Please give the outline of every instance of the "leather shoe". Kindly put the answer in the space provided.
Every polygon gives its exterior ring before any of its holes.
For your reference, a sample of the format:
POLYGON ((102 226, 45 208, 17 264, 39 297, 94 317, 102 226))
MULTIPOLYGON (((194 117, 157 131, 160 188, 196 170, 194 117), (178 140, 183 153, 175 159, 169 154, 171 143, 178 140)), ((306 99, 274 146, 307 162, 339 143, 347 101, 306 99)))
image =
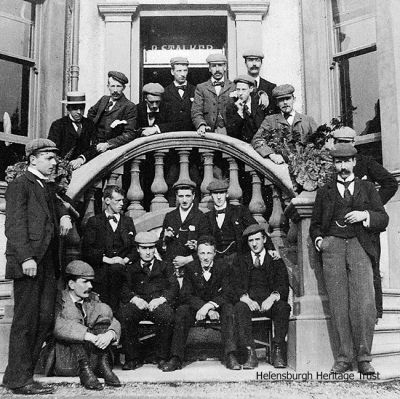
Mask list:
POLYGON ((182 368, 182 364, 179 358, 175 356, 173 356, 169 361, 164 364, 162 368, 161 368, 163 372, 170 372, 181 369, 182 368))
POLYGON ((332 368, 330 371, 332 373, 343 373, 347 371, 351 371, 352 369, 352 364, 347 362, 342 361, 338 361, 332 368))
POLYGON ((125 361, 124 365, 122 366, 122 370, 133 370, 138 368, 142 366, 143 364, 137 359, 133 359, 135 360, 129 360, 125 361))
POLYGON ((48 386, 44 386, 39 383, 35 382, 26 385, 18 388, 11 389, 14 394, 25 395, 34 395, 47 394, 51 394, 55 391, 52 387, 48 386))
POLYGON ((112 368, 109 359, 108 353, 104 353, 104 354, 99 355, 96 372, 96 375, 103 378, 106 385, 115 387, 119 387, 122 385, 119 379, 112 370, 112 368))
POLYGON ((276 345, 274 349, 273 364, 274 367, 277 368, 286 368, 287 364, 284 358, 283 351, 281 347, 282 346, 276 345))
POLYGON ((233 370, 241 370, 241 367, 237 360, 235 356, 231 351, 227 356, 226 361, 226 368, 233 370))
POLYGON ((159 359, 157 362, 157 367, 158 369, 162 369, 167 362, 167 361, 163 359, 159 359))
POLYGON ((369 361, 362 361, 358 362, 358 372, 364 375, 374 375, 375 373, 375 371, 373 367, 370 363, 369 361))
POLYGON ((90 366, 88 361, 86 360, 83 360, 79 361, 79 376, 81 383, 86 389, 93 390, 102 390, 103 386, 99 381, 90 366))
POLYGON ((255 349, 250 347, 251 348, 246 348, 247 350, 247 359, 245 363, 242 366, 243 369, 253 369, 257 367, 258 367, 258 361, 255 349))

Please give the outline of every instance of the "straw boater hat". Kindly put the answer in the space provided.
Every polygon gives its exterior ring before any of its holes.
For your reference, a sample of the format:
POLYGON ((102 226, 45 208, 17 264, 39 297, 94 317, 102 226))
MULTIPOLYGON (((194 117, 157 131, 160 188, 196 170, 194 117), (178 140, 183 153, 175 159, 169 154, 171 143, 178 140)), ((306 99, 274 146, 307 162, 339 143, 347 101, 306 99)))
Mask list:
POLYGON ((60 102, 68 105, 79 104, 86 104, 86 100, 85 93, 81 91, 69 91, 71 92, 67 92, 66 99, 60 102))

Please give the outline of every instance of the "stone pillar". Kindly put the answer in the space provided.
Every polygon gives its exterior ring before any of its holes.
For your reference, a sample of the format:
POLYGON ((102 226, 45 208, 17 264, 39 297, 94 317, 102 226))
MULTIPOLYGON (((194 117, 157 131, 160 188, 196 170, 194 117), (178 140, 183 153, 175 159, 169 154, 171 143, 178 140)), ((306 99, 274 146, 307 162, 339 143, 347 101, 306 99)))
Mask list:
POLYGON ((290 321, 288 337, 288 365, 298 372, 315 371, 329 371, 334 362, 334 344, 335 340, 334 333, 330 325, 329 306, 325 290, 320 259, 309 236, 309 229, 313 206, 315 199, 315 192, 302 192, 298 197, 294 198, 285 213, 297 224, 297 262, 293 287, 293 315, 290 321))
POLYGON ((254 0, 250 2, 230 1, 228 2, 231 11, 235 18, 236 28, 236 53, 238 62, 237 69, 238 74, 248 73, 247 72, 244 62, 240 62, 239 59, 242 60, 242 55, 245 49, 257 47, 261 51, 263 47, 262 40, 263 35, 262 28, 262 20, 267 13, 269 8, 269 1, 254 0))
POLYGON ((229 178, 228 199, 229 203, 235 205, 239 205, 243 194, 242 190, 240 186, 238 175, 238 165, 235 159, 230 156, 223 154, 223 158, 227 158, 229 165, 229 178))
POLYGON ((168 151, 169 150, 161 150, 155 152, 154 156, 155 160, 155 173, 154 180, 151 186, 151 192, 155 195, 151 203, 150 210, 151 212, 159 210, 159 209, 168 208, 168 202, 164 195, 168 190, 168 186, 165 180, 164 175, 164 158, 168 151))
POLYGON ((253 216, 258 223, 267 223, 263 215, 266 210, 266 206, 264 201, 262 197, 261 186, 261 180, 258 174, 255 170, 250 168, 249 172, 252 178, 252 195, 251 200, 248 207, 253 216))
POLYGON ((107 181, 107 182, 106 186, 115 185, 121 188, 122 184, 123 166, 121 166, 112 171, 107 181))
POLYGON ((141 203, 144 197, 144 194, 140 184, 140 178, 139 180, 140 172, 140 166, 141 162, 145 159, 145 155, 140 156, 132 160, 131 167, 131 182, 130 187, 127 193, 127 197, 130 202, 128 207, 127 214, 134 219, 139 217, 146 213, 141 203))
POLYGON ((270 229, 272 230, 271 235, 271 239, 276 247, 284 246, 283 237, 284 239, 285 234, 282 229, 286 221, 286 218, 283 212, 281 201, 281 193, 279 189, 275 185, 271 185, 272 189, 273 207, 269 222, 270 229))
MULTIPOLYGON (((177 182, 179 182, 183 180, 190 181, 191 181, 189 171, 189 159, 191 148, 183 148, 177 150, 179 156, 180 168, 179 177, 177 182)), ((195 184, 194 181, 193 184, 195 184)))
POLYGON ((203 156, 202 157, 204 168, 204 173, 203 180, 200 187, 202 198, 198 208, 205 210, 209 209, 209 205, 212 201, 211 195, 207 189, 209 184, 213 179, 213 163, 214 151, 210 150, 205 150, 199 149, 199 153, 203 156))

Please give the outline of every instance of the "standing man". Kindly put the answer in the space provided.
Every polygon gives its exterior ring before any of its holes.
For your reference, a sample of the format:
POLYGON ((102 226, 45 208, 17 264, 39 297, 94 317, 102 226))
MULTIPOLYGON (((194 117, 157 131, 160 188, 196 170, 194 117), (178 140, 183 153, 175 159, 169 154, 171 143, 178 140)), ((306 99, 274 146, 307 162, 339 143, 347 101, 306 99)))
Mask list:
POLYGON ((82 255, 84 260, 93 265, 95 272, 95 278, 93 282, 94 291, 100 295, 101 301, 109 305, 114 312, 118 311, 119 298, 123 280, 127 265, 133 262, 137 257, 134 239, 136 232, 132 218, 121 214, 125 195, 123 190, 117 186, 106 186, 103 195, 105 211, 88 219, 84 232, 82 244, 82 255))
POLYGON ((371 351, 376 315, 372 261, 377 255, 377 241, 379 237, 376 233, 384 230, 388 223, 388 218, 374 185, 370 182, 355 178, 354 173, 357 151, 352 144, 337 144, 331 153, 337 173, 337 180, 327 184, 318 190, 311 220, 310 235, 317 249, 322 255, 322 265, 333 324, 339 338, 339 349, 335 357, 336 362, 331 371, 341 373, 352 369, 352 361, 355 356, 358 363, 358 371, 362 374, 375 374, 374 369, 370 363, 372 358, 371 351))
POLYGON ((99 143, 96 147, 98 152, 102 153, 107 150, 112 149, 131 141, 137 137, 136 126, 137 112, 136 105, 127 99, 123 93, 128 82, 128 78, 123 73, 116 71, 108 71, 108 82, 107 86, 109 90, 110 94, 102 97, 96 104, 89 109, 87 117, 93 121, 98 130, 98 139, 99 143))
MULTIPOLYGON (((395 194, 398 188, 396 178, 371 156, 368 156, 357 153, 356 156, 356 164, 354 168, 354 175, 360 179, 369 181, 380 186, 378 192, 384 206, 395 194)), ((377 244, 377 257, 373 262, 375 297, 377 315, 378 319, 382 317, 383 310, 381 277, 379 268, 380 266, 380 254, 381 250, 380 245, 379 235, 378 233, 377 244)), ((341 143, 349 143, 354 146, 356 134, 354 130, 349 127, 343 127, 333 131, 334 144, 341 143)))
POLYGON ((287 303, 289 286, 287 270, 282 260, 273 260, 265 248, 267 237, 263 226, 255 224, 246 228, 243 235, 251 252, 236 258, 233 267, 233 274, 235 303, 235 330, 238 336, 237 346, 247 349, 247 359, 242 367, 247 370, 257 367, 258 363, 252 331, 252 317, 263 316, 271 318, 274 323, 273 354, 272 363, 275 368, 286 368, 286 337, 288 330, 291 306, 287 303))
POLYGON ((70 218, 67 211, 58 201, 53 192, 46 186, 50 176, 55 170, 57 149, 55 143, 47 139, 40 138, 33 140, 26 145, 25 151, 29 162, 27 172, 9 184, 6 193, 6 211, 5 232, 7 239, 6 258, 6 279, 14 279, 14 315, 10 335, 8 364, 3 379, 3 384, 17 394, 45 394, 54 392, 52 388, 33 381, 34 370, 43 344, 52 328, 54 320, 54 309, 57 287, 56 283, 60 273, 58 247, 59 235, 65 236, 72 227, 70 218))
POLYGON ((157 344, 158 365, 160 369, 168 358, 170 338, 171 336, 174 312, 173 310, 174 302, 178 294, 178 284, 172 267, 165 262, 155 259, 157 236, 151 232, 139 232, 135 238, 140 259, 128 267, 127 277, 121 291, 121 304, 117 319, 121 321, 123 332, 123 349, 126 360, 122 370, 132 370, 142 366, 142 361, 139 352, 140 348, 138 332, 138 325, 141 320, 150 320, 154 322, 157 330, 156 334, 157 344))
POLYGON ((255 84, 254 91, 258 94, 259 98, 259 104, 266 110, 266 114, 270 114, 280 112, 276 105, 276 102, 272 95, 272 91, 276 86, 276 84, 268 81, 260 76, 260 72, 264 56, 263 52, 258 50, 252 49, 244 51, 243 56, 247 70, 247 74, 255 80, 255 84))
POLYGON ((294 92, 294 87, 288 83, 274 88, 272 92, 273 97, 276 101, 281 113, 267 116, 254 136, 252 142, 254 148, 262 157, 271 159, 275 163, 280 164, 286 161, 280 153, 276 153, 272 146, 273 139, 276 134, 281 135, 286 140, 288 147, 294 150, 298 144, 305 145, 310 137, 317 129, 317 125, 312 117, 296 112, 293 107, 295 101, 294 92))

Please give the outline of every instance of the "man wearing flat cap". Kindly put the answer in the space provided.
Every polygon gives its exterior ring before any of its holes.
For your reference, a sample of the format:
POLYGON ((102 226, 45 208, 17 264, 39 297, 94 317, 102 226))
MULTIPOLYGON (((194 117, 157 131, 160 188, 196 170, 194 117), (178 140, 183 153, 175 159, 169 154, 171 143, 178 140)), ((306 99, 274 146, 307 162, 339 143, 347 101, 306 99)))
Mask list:
POLYGON ((103 152, 109 149, 112 149, 131 141, 137 137, 136 127, 137 113, 136 105, 125 97, 123 92, 129 79, 122 73, 117 71, 108 71, 108 83, 107 85, 110 95, 103 96, 96 104, 89 109, 87 117, 93 121, 98 130, 98 143, 96 147, 98 152, 103 152))
POLYGON ((54 308, 56 296, 56 281, 60 274, 59 253, 59 236, 65 236, 72 227, 71 221, 67 211, 47 184, 57 165, 56 155, 58 150, 54 142, 40 137, 28 143, 25 148, 28 165, 26 172, 9 184, 5 196, 7 201, 5 227, 5 234, 7 238, 6 251, 6 279, 13 279, 14 314, 10 335, 8 364, 3 379, 3 384, 17 394, 38 394, 51 393, 52 389, 33 381, 33 373, 41 348, 51 329, 54 321, 54 308))
POLYGON ((247 49, 243 54, 248 75, 255 79, 254 91, 258 96, 259 101, 259 105, 263 107, 267 114, 277 113, 280 110, 277 108, 276 101, 272 96, 272 92, 276 85, 276 84, 268 81, 260 76, 260 72, 262 64, 264 58, 264 54, 262 51, 255 49, 247 49))
POLYGON ((127 275, 121 291, 121 302, 118 317, 122 325, 123 335, 122 342, 125 359, 123 370, 132 370, 138 368, 144 363, 140 355, 140 345, 138 339, 138 325, 141 320, 152 320, 156 326, 156 352, 158 356, 158 366, 162 367, 169 355, 169 347, 174 314, 173 310, 174 302, 178 294, 178 283, 171 265, 155 258, 156 245, 158 238, 154 232, 138 232, 135 238, 140 259, 128 266, 127 275))
POLYGON ((384 231, 388 223, 388 217, 373 183, 365 180, 361 180, 354 176, 357 150, 350 143, 338 143, 331 152, 337 173, 336 180, 328 183, 317 191, 310 227, 310 235, 318 252, 322 254, 322 266, 333 325, 336 330, 339 341, 332 372, 342 373, 352 369, 353 360, 358 361, 358 371, 362 374, 374 374, 374 369, 371 364, 371 351, 376 315, 372 261, 377 255, 377 246, 376 241, 380 237, 375 233, 384 231))
POLYGON ((244 229, 243 238, 251 251, 234 259, 232 276, 235 307, 234 309, 235 329, 237 333, 237 343, 238 349, 243 348, 247 351, 247 361, 242 365, 243 369, 252 369, 258 366, 258 361, 255 350, 255 345, 252 333, 252 317, 266 316, 272 319, 274 324, 272 363, 276 369, 286 367, 286 338, 289 324, 290 306, 287 302, 289 286, 287 269, 285 265, 281 259, 274 260, 270 255, 266 247, 267 237, 264 226, 254 224, 244 229))
POLYGON ((84 113, 86 104, 85 92, 73 91, 67 93, 66 100, 60 101, 66 105, 68 115, 54 121, 51 126, 47 138, 55 142, 61 157, 68 160, 73 169, 77 169, 85 163, 97 155, 96 147, 97 141, 97 129, 92 120, 84 117, 84 113))
POLYGON ((271 160, 275 163, 280 164, 288 161, 284 159, 279 149, 275 151, 273 140, 275 135, 277 134, 285 138, 288 146, 294 150, 297 145, 306 145, 310 137, 317 130, 317 125, 312 117, 296 112, 293 107, 295 99, 293 94, 295 89, 291 84, 284 84, 273 88, 272 95, 276 100, 280 111, 279 113, 267 116, 254 136, 252 142, 254 149, 262 156, 271 160))
POLYGON ((110 361, 110 349, 112 345, 117 343, 121 334, 120 323, 114 317, 111 308, 100 301, 98 295, 92 292, 92 282, 95 276, 93 268, 88 264, 80 260, 74 260, 67 265, 64 278, 66 286, 59 294, 56 305, 56 316, 54 330, 54 336, 56 340, 55 349, 55 358, 52 373, 59 376, 68 376, 79 375, 81 383, 86 389, 95 390, 102 390, 103 386, 96 377, 104 378, 105 384, 114 387, 122 386, 119 380, 114 373, 110 361))

